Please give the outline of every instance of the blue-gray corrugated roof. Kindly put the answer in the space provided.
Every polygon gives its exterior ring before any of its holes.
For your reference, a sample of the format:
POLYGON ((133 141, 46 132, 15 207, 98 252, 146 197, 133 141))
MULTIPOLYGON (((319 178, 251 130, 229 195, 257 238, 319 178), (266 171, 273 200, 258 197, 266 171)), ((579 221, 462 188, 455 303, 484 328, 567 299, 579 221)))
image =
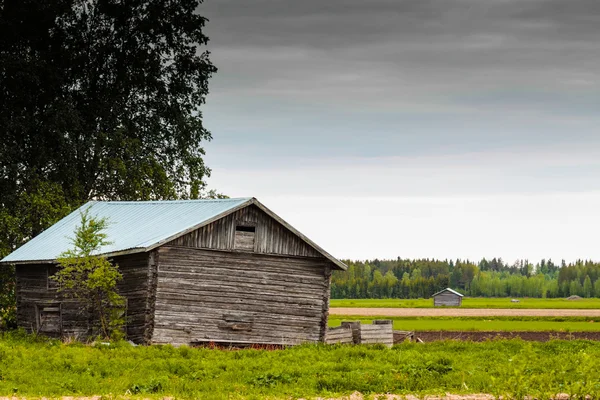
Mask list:
POLYGON ((102 248, 99 254, 111 254, 133 249, 145 249, 212 219, 235 208, 251 202, 252 198, 240 198, 236 199, 220 199, 169 201, 144 201, 128 202, 116 201, 112 202, 92 201, 73 212, 28 242, 0 261, 12 263, 54 260, 63 252, 72 248, 71 238, 75 229, 80 223, 80 211, 88 209, 91 217, 107 218, 109 225, 105 232, 112 243, 102 248))
POLYGON ((461 297, 464 297, 464 295, 450 288, 447 288, 433 294, 432 297, 433 297, 437 295, 447 291, 452 293, 461 297))

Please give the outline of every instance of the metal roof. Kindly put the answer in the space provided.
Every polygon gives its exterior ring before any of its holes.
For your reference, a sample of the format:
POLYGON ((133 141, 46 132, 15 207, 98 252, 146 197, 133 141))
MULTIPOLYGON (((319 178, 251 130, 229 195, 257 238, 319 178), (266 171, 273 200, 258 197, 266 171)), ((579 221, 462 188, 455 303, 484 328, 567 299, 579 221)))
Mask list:
POLYGON ((62 253, 72 248, 71 239, 76 228, 80 223, 80 212, 87 209, 92 217, 108 219, 108 226, 105 232, 110 244, 102 247, 98 254, 110 256, 148 251, 187 233, 208 224, 244 207, 254 204, 335 264, 339 269, 346 270, 347 266, 306 237, 254 198, 238 198, 234 199, 213 199, 162 201, 91 201, 70 214, 1 260, 0 263, 21 263, 52 262, 62 253))
POLYGON ((80 212, 88 209, 91 217, 108 218, 108 227, 105 231, 111 244, 102 247, 99 254, 108 254, 117 253, 132 249, 145 249, 200 224, 249 202, 250 198, 233 199, 188 200, 176 201, 90 201, 58 222, 0 261, 8 263, 55 260, 61 253, 72 248, 71 238, 73 237, 75 229, 80 223, 80 212))
POLYGON ((464 297, 464 295, 450 288, 446 288, 432 295, 432 297, 433 297, 444 292, 448 291, 452 293, 461 297, 464 297))

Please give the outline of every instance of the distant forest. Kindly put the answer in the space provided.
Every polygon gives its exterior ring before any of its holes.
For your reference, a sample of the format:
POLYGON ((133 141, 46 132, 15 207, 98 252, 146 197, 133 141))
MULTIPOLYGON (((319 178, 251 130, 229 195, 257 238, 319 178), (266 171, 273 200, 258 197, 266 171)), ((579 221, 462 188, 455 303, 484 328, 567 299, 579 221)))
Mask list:
POLYGON ((468 296, 479 297, 529 297, 546 298, 567 297, 573 295, 584 297, 600 297, 600 263, 585 261, 567 264, 563 261, 559 264, 544 260, 535 265, 524 259, 510 265, 497 258, 490 260, 483 259, 478 263, 459 260, 438 260, 422 259, 412 260, 399 258, 395 260, 344 261, 349 267, 347 271, 335 271, 332 276, 331 293, 332 298, 427 298, 443 288, 450 287, 468 296))

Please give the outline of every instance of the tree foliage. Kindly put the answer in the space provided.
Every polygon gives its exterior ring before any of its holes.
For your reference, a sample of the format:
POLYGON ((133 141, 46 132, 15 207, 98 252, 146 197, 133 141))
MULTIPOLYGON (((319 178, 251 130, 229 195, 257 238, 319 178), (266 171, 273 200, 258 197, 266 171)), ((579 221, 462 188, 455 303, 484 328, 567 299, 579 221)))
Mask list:
MULTIPOLYGON (((24 196, 44 189, 43 185, 51 186, 57 197, 50 206, 62 209, 62 201, 74 208, 89 199, 159 199, 200 197, 205 185, 204 180, 210 171, 204 164, 202 142, 212 138, 203 125, 200 109, 208 92, 208 79, 216 71, 203 47, 209 39, 202 33, 206 20, 196 12, 201 0, 166 1, 158 0, 79 0, 17 1, 8 0, 0 2, 0 130, 3 136, 0 142, 0 206, 10 215, 18 215, 36 233, 56 220, 53 216, 21 215, 17 211, 23 208, 24 196)), ((22 242, 18 237, 30 237, 29 227, 22 232, 17 228, 2 245, 11 249, 22 242)))
MULTIPOLYGON (((89 199, 138 200, 189 198, 218 195, 205 191, 205 178, 211 173, 203 161, 203 141, 211 140, 210 132, 204 127, 200 109, 208 92, 208 80, 215 71, 205 47, 208 40, 203 31, 206 19, 196 12, 202 0, 165 1, 161 0, 0 0, 0 258, 6 255, 89 199)), ((0 290, 4 294, 0 300, 0 309, 14 309, 14 298, 10 289, 14 284, 14 274, 5 268, 0 277, 0 290)))
POLYGON ((58 260, 59 271, 52 277, 59 285, 59 293, 67 298, 76 300, 84 317, 89 315, 92 327, 92 333, 96 333, 105 338, 118 338, 122 336, 121 329, 124 323, 125 305, 125 298, 118 293, 117 284, 122 278, 118 265, 114 265, 105 258, 97 255, 102 246, 110 244, 104 231, 109 223, 106 219, 97 219, 89 216, 88 210, 82 212, 80 225, 76 228, 74 238, 72 238, 73 248, 61 254, 58 260))

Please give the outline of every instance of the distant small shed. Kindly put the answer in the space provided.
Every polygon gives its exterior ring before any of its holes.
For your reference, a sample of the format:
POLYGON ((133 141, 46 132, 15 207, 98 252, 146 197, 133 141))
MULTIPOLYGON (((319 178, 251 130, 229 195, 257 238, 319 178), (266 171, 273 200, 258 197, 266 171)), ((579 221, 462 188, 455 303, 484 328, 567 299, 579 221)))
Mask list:
POLYGON ((463 295, 449 288, 446 288, 432 295, 434 302, 434 307, 443 306, 462 306, 462 301, 463 295))

